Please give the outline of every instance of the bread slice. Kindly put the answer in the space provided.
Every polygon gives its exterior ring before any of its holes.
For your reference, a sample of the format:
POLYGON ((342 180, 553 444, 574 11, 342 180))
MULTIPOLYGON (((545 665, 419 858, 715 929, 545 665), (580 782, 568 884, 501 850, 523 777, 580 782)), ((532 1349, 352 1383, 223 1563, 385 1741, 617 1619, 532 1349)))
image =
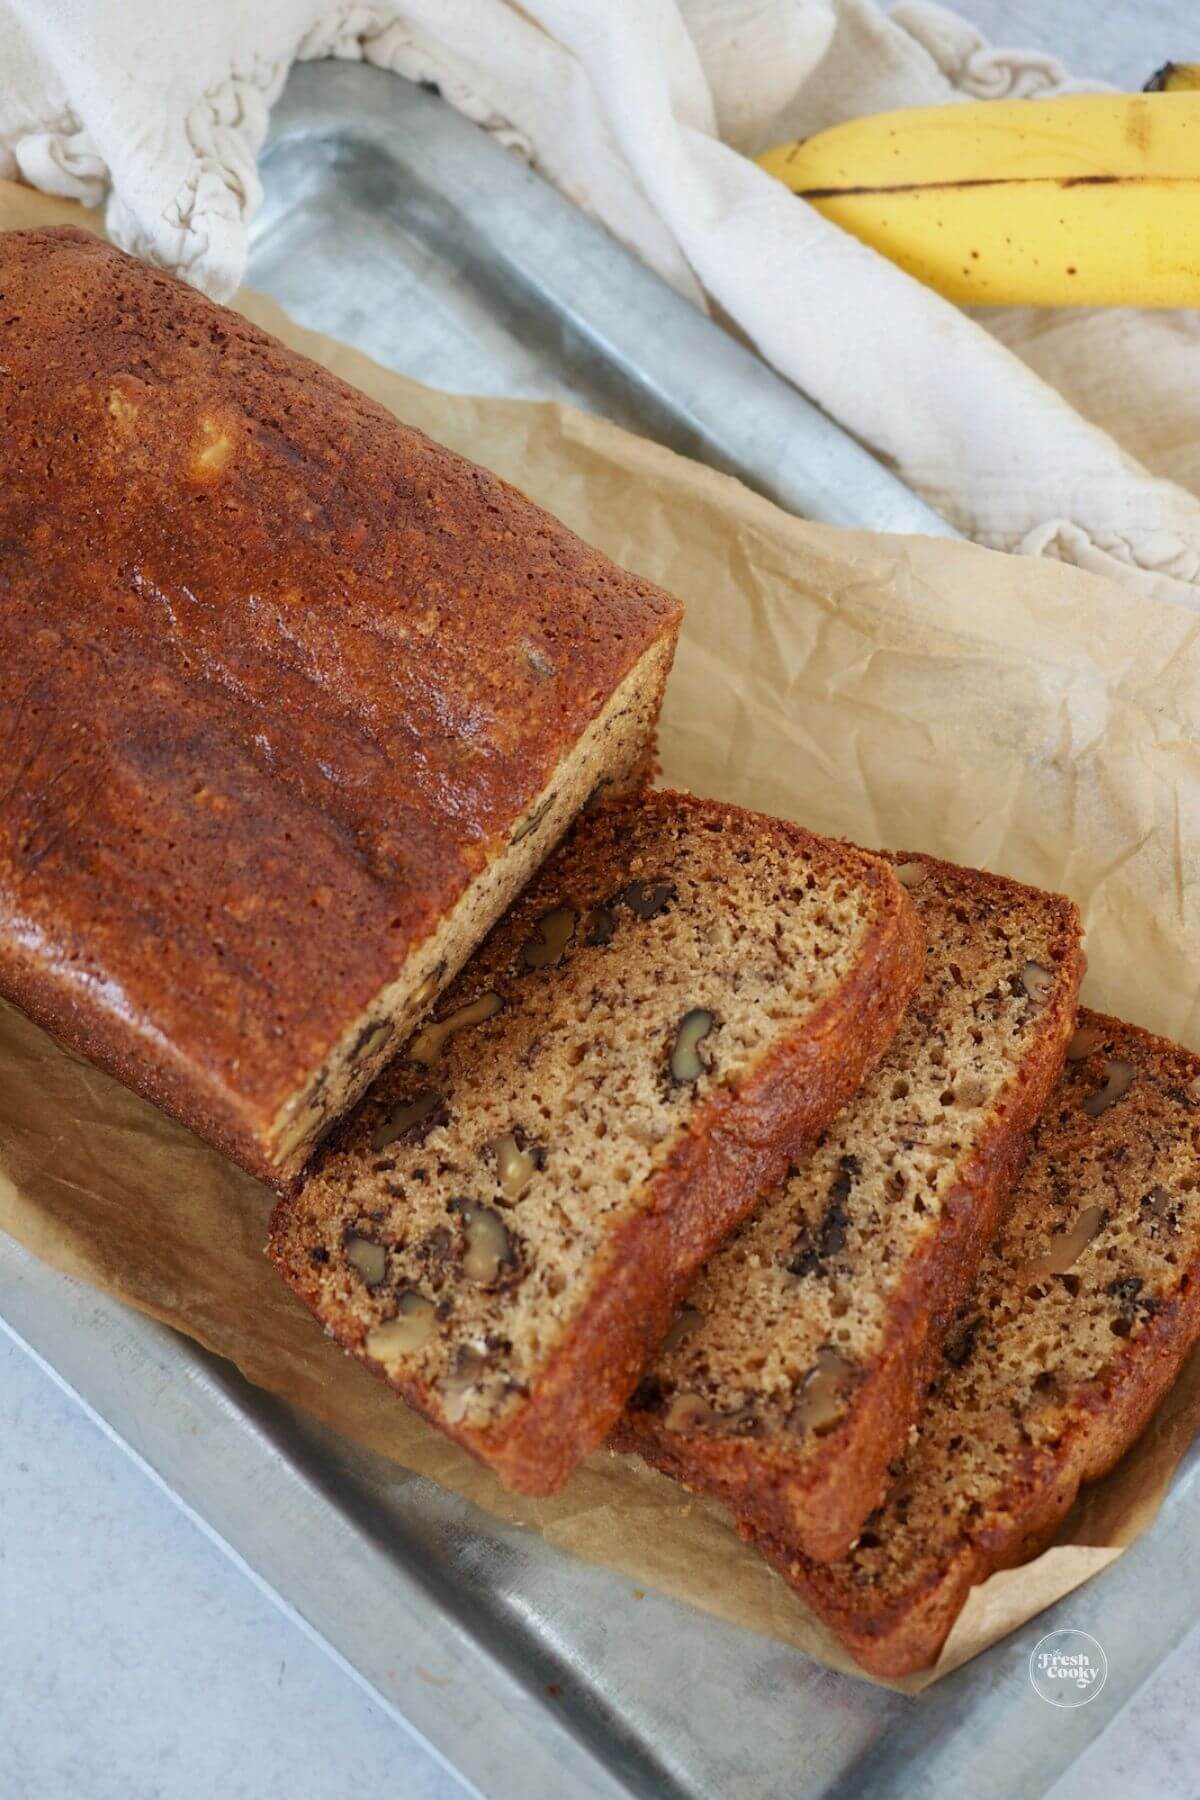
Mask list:
POLYGON ((845 1561, 831 1565, 806 1561, 779 1539, 759 1545, 869 1670, 893 1678, 933 1664, 970 1588, 994 1570, 1017 1565, 1042 1550, 1071 1505, 1081 1484, 1107 1472, 1142 1430, 1200 1335, 1200 1057, 1110 1018, 1083 1011, 1063 1079, 1037 1129, 1031 1156, 1011 1210, 970 1297, 958 1312, 915 1442, 897 1469, 888 1497, 845 1561))
POLYGON ((79 230, 0 233, 0 417, 5 453, 0 507, 0 992, 73 1049, 101 1064, 268 1181, 289 1182, 326 1126, 351 1107, 556 843, 596 784, 644 774, 683 609, 670 597, 611 563, 506 484, 400 423, 381 406, 174 278, 79 230))
POLYGON ((775 1532, 811 1556, 843 1555, 886 1488, 888 1463, 903 1447, 938 1340, 937 1322, 966 1292, 995 1229, 1032 1125, 1058 1076, 1074 1020, 1082 963, 1078 914, 1069 900, 917 855, 895 859, 928 939, 923 982, 885 1058, 844 1113, 705 1269, 614 1438, 693 1488, 724 1498, 741 1522, 775 1532))
POLYGON ((550 1493, 608 1432, 697 1268, 799 1146, 844 1103, 891 1038, 923 962, 919 930, 909 898, 885 863, 787 824, 678 794, 651 793, 586 816, 460 976, 433 1026, 418 1034, 317 1164, 302 1193, 277 1207, 269 1250, 287 1280, 339 1340, 516 1489, 550 1493))

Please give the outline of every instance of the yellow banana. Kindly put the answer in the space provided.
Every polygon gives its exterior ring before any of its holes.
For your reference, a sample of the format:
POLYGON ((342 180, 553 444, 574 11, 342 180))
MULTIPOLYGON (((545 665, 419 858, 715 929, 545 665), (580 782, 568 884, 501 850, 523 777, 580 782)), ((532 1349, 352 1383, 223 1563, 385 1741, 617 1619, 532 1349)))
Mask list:
POLYGON ((759 158, 761 165, 832 220, 955 302, 980 304, 1200 306, 1200 91, 1132 95, 1078 94, 1045 100, 987 101, 888 113, 849 121, 798 143, 781 145, 759 158))
POLYGON ((1145 85, 1145 92, 1183 92, 1200 90, 1200 64, 1166 62, 1145 85))

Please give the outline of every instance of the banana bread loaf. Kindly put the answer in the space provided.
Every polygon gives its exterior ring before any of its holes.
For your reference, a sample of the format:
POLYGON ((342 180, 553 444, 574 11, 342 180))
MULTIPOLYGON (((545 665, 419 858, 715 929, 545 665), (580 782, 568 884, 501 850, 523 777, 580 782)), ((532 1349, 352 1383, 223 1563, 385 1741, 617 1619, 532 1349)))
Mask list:
POLYGON ((886 1488, 888 1463, 904 1446, 938 1342, 938 1319, 966 1293, 1009 1195, 1029 1131, 1058 1076, 1073 1024, 1082 963, 1078 914, 1069 901, 993 876, 910 855, 896 860, 928 939, 924 979, 886 1056, 845 1112, 704 1270, 613 1439, 696 1489, 724 1498, 741 1523, 752 1523, 821 1558, 843 1554, 886 1488))
POLYGON ((139 1089, 261 1176, 283 1184, 301 1167, 324 1126, 350 1106, 543 859, 595 785, 643 771, 681 616, 678 603, 606 560, 505 484, 398 423, 385 409, 183 284, 74 229, 0 234, 0 415, 4 438, 0 551, 0 991, 66 1043, 139 1089))
POLYGON ((515 1488, 552 1492, 610 1428, 696 1269, 797 1147, 844 1103, 889 1040, 921 968, 920 933, 910 901, 886 864, 783 823, 679 795, 660 793, 605 806, 584 819, 458 978, 433 1024, 422 1029, 320 1156, 302 1192, 279 1203, 269 1251, 289 1282, 337 1339, 515 1488))
POLYGON ((1200 1058, 1113 1019, 1082 1011, 1062 1082, 1037 1128, 1033 1150, 1013 1205, 973 1292, 956 1316, 915 1442, 894 1470, 893 1486, 845 1561, 832 1565, 807 1561, 781 1540, 761 1540, 761 1547, 869 1670, 893 1678, 933 1663, 970 1589, 992 1571, 1025 1562, 1048 1543, 1082 1484, 1107 1472, 1142 1430, 1200 1334, 1200 1058))

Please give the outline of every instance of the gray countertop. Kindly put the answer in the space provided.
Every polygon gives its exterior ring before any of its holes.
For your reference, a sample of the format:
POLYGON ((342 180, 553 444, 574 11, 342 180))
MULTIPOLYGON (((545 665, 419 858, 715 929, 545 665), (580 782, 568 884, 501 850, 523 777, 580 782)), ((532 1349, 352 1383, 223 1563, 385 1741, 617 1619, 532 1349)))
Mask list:
POLYGON ((455 1800, 464 1790, 428 1756, 410 1744, 393 1721, 161 1492, 37 1365, 5 1338, 0 1342, 0 1800, 345 1800, 352 1794, 420 1800, 455 1800))
POLYGON ((1073 74, 1103 80, 1128 91, 1139 88, 1164 62, 1194 59, 1200 55, 1200 21, 1193 0, 1082 0, 956 0, 951 9, 975 22, 994 46, 1038 49, 1058 55, 1073 74))

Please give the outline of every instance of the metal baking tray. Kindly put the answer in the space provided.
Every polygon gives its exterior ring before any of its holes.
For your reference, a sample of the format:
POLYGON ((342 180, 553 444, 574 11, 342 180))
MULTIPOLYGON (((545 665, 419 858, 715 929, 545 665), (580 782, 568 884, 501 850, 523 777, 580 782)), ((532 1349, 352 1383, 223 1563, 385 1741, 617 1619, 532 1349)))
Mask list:
MULTIPOLYGON (((1109 1572, 916 1701, 832 1672, 777 1642, 739 1630, 572 1558, 330 1434, 169 1330, 61 1277, 0 1236, 0 1320, 216 1541, 472 1790, 498 1800, 585 1795, 762 1800, 765 1795, 972 1795, 972 1800, 1041 1794, 1094 1738, 1192 1625, 1196 1603, 1178 1574, 1192 1559, 1200 1448, 1184 1464, 1155 1526, 1109 1572), (1033 1643, 1061 1624, 1092 1631, 1108 1652, 1109 1681, 1089 1706, 1064 1712, 1035 1696, 1026 1673, 1033 1643)), ((327 63, 296 70, 278 109, 263 167, 267 199, 256 226, 249 279, 298 317, 435 386, 568 399, 720 466, 793 509, 827 521, 939 533, 945 524, 783 381, 646 271, 524 166, 430 95, 363 67, 327 63)))

